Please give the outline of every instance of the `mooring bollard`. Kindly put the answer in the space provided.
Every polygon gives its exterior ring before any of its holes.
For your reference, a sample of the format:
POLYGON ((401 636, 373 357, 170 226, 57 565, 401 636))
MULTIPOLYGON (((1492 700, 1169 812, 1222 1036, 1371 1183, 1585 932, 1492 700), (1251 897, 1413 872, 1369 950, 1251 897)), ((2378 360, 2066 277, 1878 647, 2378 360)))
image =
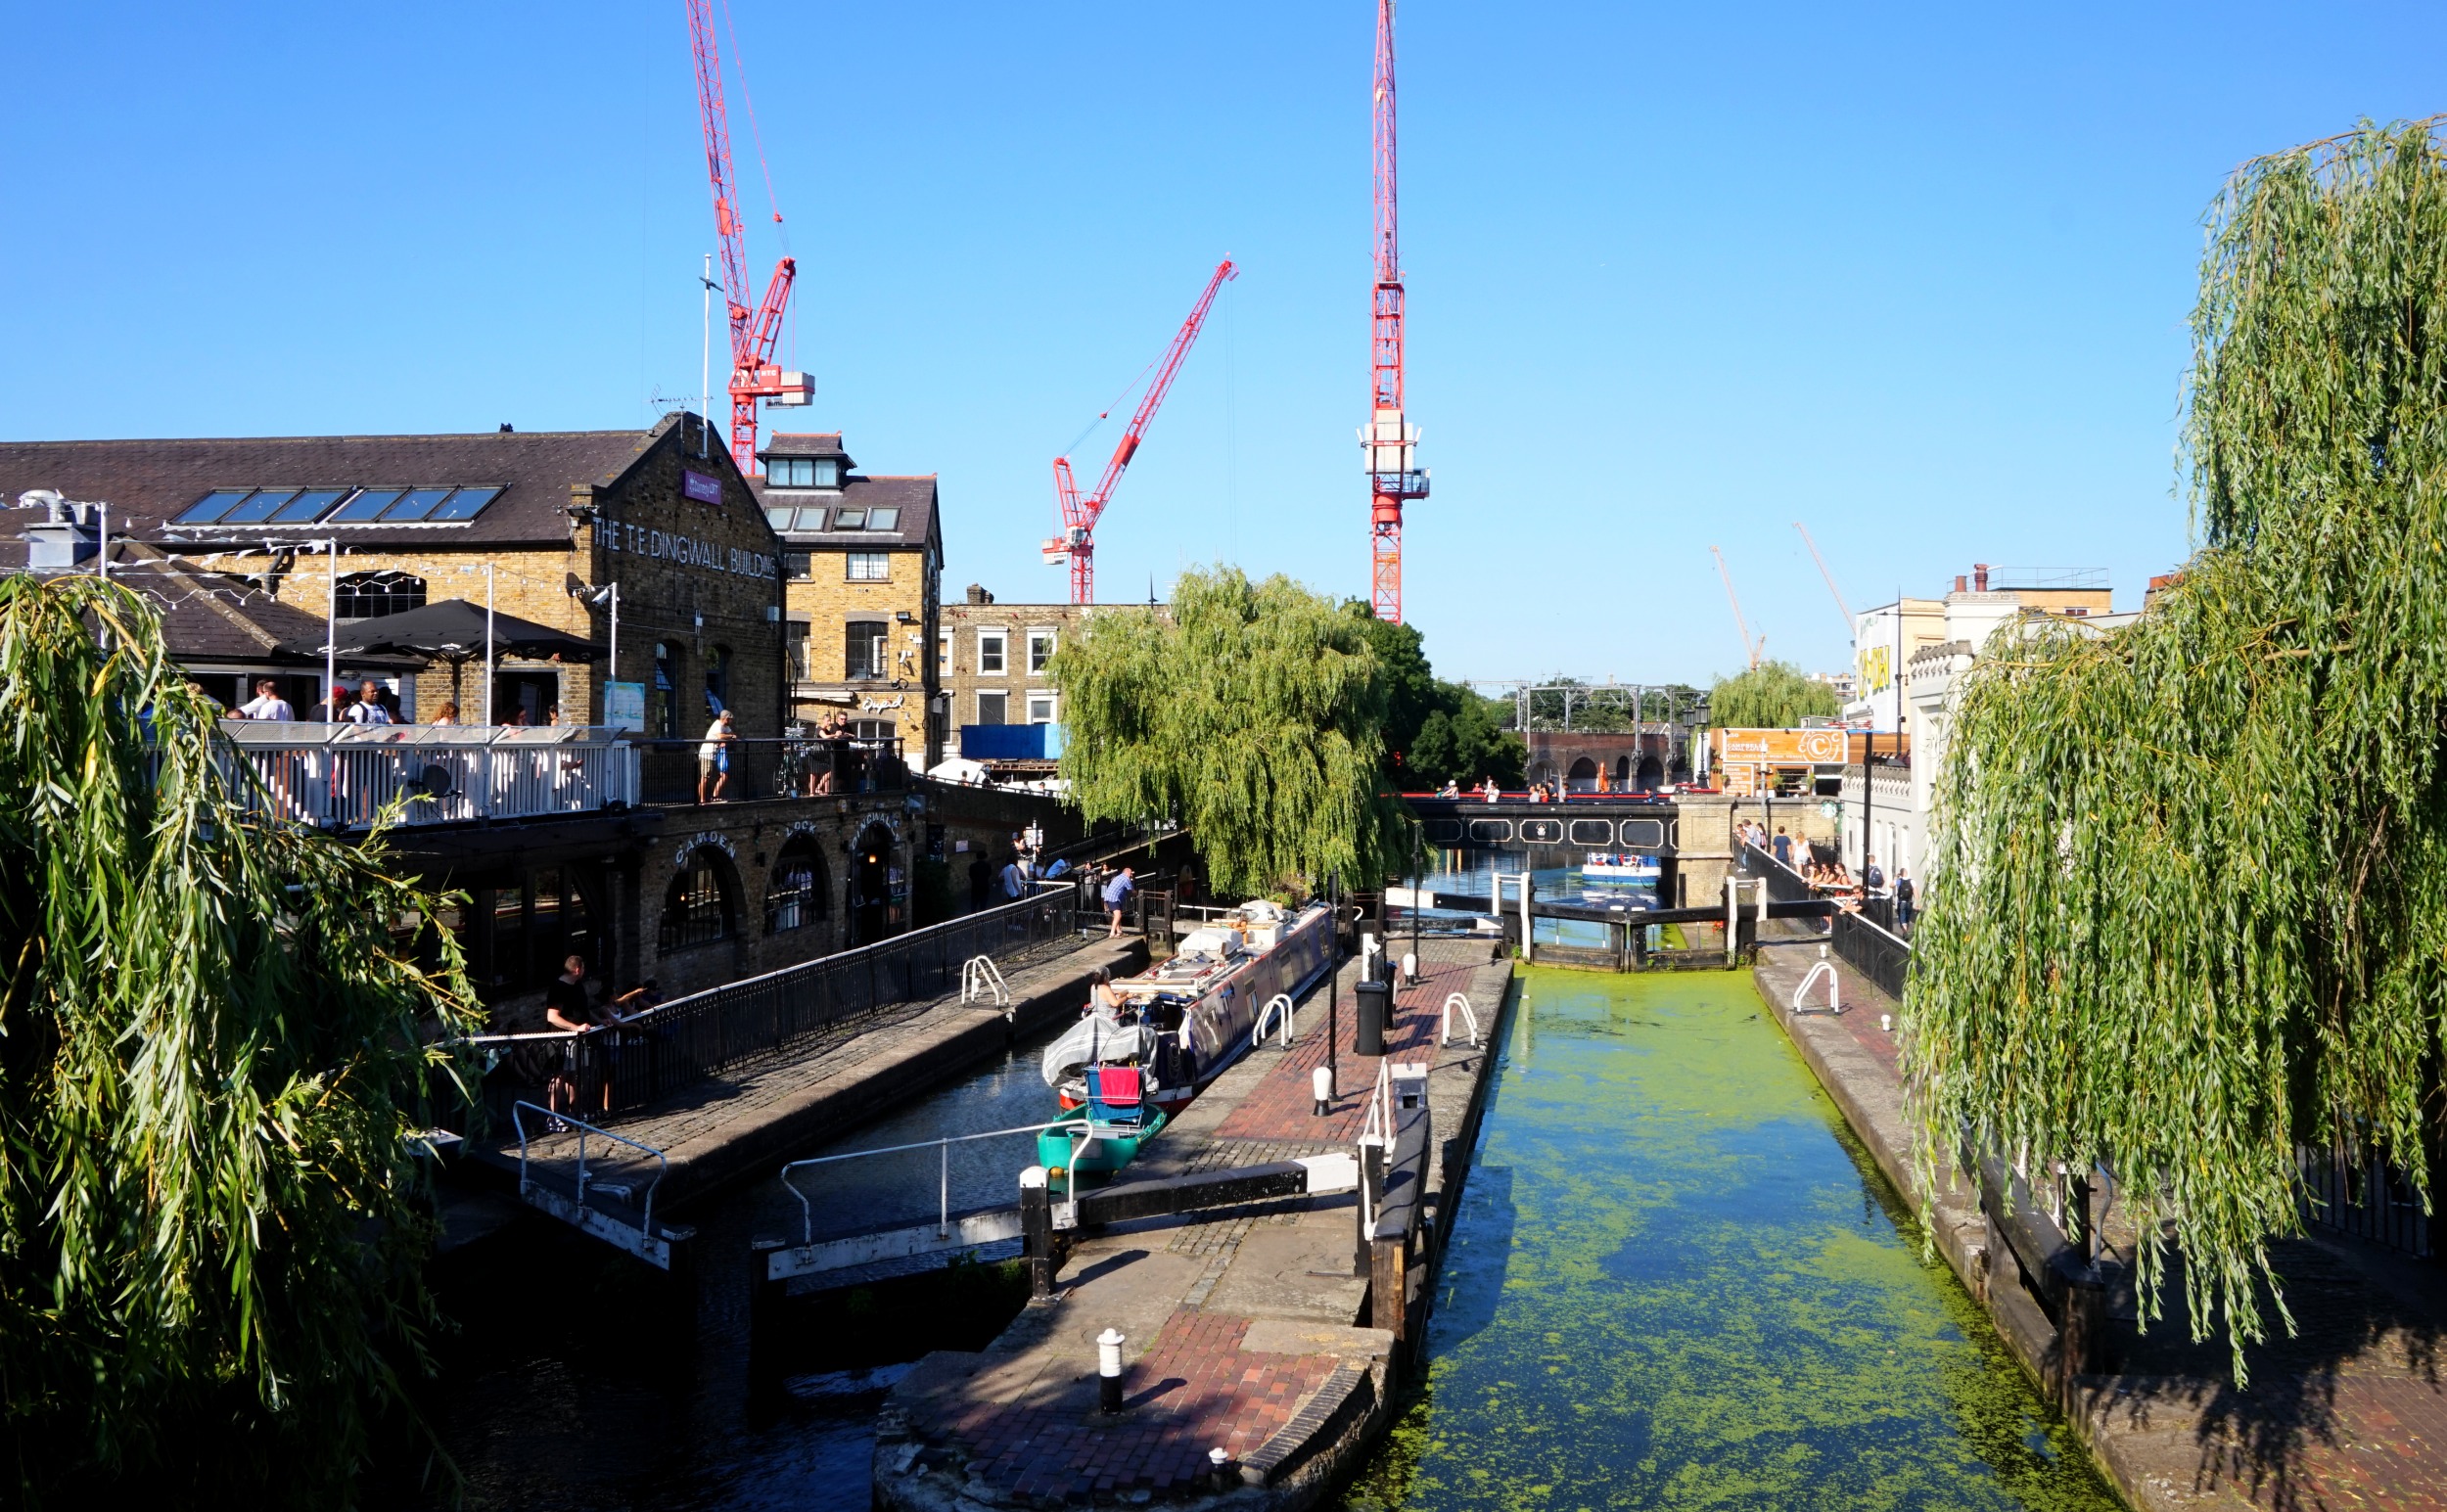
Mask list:
POLYGON ((1122 1374, 1123 1367, 1122 1351, 1127 1337, 1117 1329, 1108 1328, 1098 1336, 1100 1409, 1105 1414, 1118 1414, 1123 1408, 1122 1374))
POLYGON ((1238 1483, 1238 1477, 1232 1467, 1230 1455, 1225 1448, 1219 1446, 1210 1449, 1208 1457, 1210 1463, 1213 1488, 1217 1492, 1224 1492, 1229 1487, 1238 1483))
POLYGON ((1313 1071, 1312 1079, 1314 1105, 1313 1117, 1326 1115, 1334 1095, 1334 1078, 1332 1069, 1326 1066, 1318 1066, 1313 1071))
POLYGON ((1043 1166, 1030 1166, 1020 1173, 1020 1189, 1024 1254, 1027 1260, 1033 1298, 1052 1296, 1057 1268, 1047 1170, 1043 1166))

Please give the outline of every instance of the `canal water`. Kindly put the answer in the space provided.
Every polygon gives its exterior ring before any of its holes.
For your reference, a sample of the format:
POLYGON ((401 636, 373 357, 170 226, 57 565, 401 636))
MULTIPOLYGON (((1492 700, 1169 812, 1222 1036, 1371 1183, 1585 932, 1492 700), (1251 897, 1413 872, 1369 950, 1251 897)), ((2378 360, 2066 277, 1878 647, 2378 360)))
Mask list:
MULTIPOLYGON (((1527 973, 1430 1328, 1431 1367, 1413 1401, 1344 1498, 1345 1512, 1461 1508, 2110 1508, 2116 1505, 1944 1268, 1921 1263, 1916 1234, 1739 973, 1614 977, 1536 970, 1527 973)), ((555 1223, 531 1218, 445 1261, 441 1292, 458 1328, 440 1342, 444 1372, 425 1396, 428 1420, 464 1475, 466 1507, 713 1512, 784 1507, 864 1512, 875 1413, 892 1384, 928 1349, 980 1349, 1008 1319, 1023 1294, 993 1266, 834 1293, 805 1304, 762 1379, 748 1370, 746 1255, 751 1239, 796 1233, 801 1209, 777 1182, 758 1181, 698 1214, 701 1273, 688 1289, 555 1223)), ((808 1155, 1005 1126, 1053 1114, 1032 1044, 808 1155)), ((940 1166, 925 1153, 831 1168, 808 1178, 820 1233, 931 1217, 939 1201, 940 1166)), ((953 1147, 951 1207, 1006 1201, 1025 1141, 953 1147)), ((433 1507, 401 1465, 370 1498, 379 1506, 433 1507)))
POLYGON ((1746 973, 1700 972, 1625 977, 1528 971, 1429 1326, 1430 1370, 1414 1400, 1343 1499, 1345 1512, 1537 1509, 2044 1508, 2079 1512, 2120 1505, 1943 1265, 1922 1260, 1918 1232, 1766 1011, 1746 973))

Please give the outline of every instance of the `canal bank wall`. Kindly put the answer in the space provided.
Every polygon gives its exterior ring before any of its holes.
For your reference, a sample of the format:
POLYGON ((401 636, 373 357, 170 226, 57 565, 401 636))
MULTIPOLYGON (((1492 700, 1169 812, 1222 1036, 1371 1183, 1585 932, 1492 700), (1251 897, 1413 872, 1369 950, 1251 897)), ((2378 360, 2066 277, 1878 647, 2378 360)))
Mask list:
POLYGON ((1300 1006, 1295 1043, 1257 1048, 1216 1081, 1131 1168, 1132 1179, 1154 1180, 1353 1153, 1381 1064, 1423 1066, 1430 1131, 1416 1194, 1419 1220, 1402 1265, 1390 1267, 1362 1237, 1355 1194, 1313 1195, 1108 1226, 1074 1239, 1051 1295, 1038 1299, 985 1352, 930 1353, 896 1386, 880 1416, 872 1476, 876 1506, 949 1512, 1188 1500, 1270 1512, 1300 1512, 1320 1502, 1391 1426, 1403 1371, 1420 1341, 1491 1089, 1504 1022, 1516 996, 1511 964, 1473 939, 1425 942, 1421 983, 1400 992, 1383 1058, 1357 1055, 1354 962, 1343 971, 1334 1014, 1321 986, 1300 1006), (1123 1335, 1122 1411, 1099 1410, 1098 1339, 1109 1329, 1123 1335), (1466 995, 1478 1019, 1475 1044, 1456 1010, 1452 1043, 1443 1042, 1444 1005, 1454 993, 1466 995), (1331 1035, 1337 1091, 1321 1114, 1311 1098, 1312 1074, 1325 1063, 1331 1035), (1399 1276, 1397 1299, 1377 1295, 1387 1274, 1399 1276))
MULTIPOLYGON (((1816 938, 1789 924, 1773 925, 1754 965, 1754 982, 1781 1028, 1870 1159, 1929 1231, 1938 1253, 1988 1316, 2008 1352, 2061 1407, 2072 1431, 2127 1502, 2145 1512, 2367 1506, 2447 1508, 2447 1384, 2434 1364, 2447 1341, 2447 1303, 2434 1266, 2353 1241, 2314 1236, 2274 1242, 2271 1254, 2299 1332, 2249 1349, 2250 1387, 2236 1386, 2225 1341, 2191 1342, 2184 1299, 2171 1287, 2160 1322, 2142 1334, 2129 1282, 2109 1289, 2103 1369, 2065 1377, 2057 1330, 2023 1281, 2018 1260, 1997 1244, 1962 1172, 1950 1168, 1938 1192, 1923 1193, 1916 1176, 1895 1038, 1902 1006, 1830 952, 1844 1012, 1794 1011, 1794 991, 1822 959, 1816 938)), ((2129 1277, 2131 1232, 2105 1223, 2103 1260, 2129 1277)), ((1824 1003, 1824 983, 1812 987, 1812 1005, 1824 1003)))

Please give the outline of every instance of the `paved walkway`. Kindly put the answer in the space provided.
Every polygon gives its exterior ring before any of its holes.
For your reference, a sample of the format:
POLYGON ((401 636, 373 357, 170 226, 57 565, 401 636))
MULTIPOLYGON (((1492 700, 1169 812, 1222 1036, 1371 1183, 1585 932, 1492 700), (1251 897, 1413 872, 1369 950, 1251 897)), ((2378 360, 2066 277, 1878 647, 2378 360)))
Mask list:
MULTIPOLYGON (((1269 1203, 1181 1219, 1115 1225, 1076 1245, 1053 1298, 1033 1304, 986 1352, 930 1354, 897 1387, 881 1422, 875 1478, 881 1500, 900 1507, 1054 1507, 1098 1498, 1177 1495, 1208 1484, 1210 1450, 1223 1447, 1247 1480, 1288 1496, 1329 1472, 1318 1451, 1355 1435, 1384 1401, 1390 1333, 1355 1326, 1367 1287, 1358 1269, 1355 1202, 1350 1194, 1269 1203), (1109 1326, 1127 1335, 1126 1411, 1109 1417, 1098 1412, 1094 1339, 1109 1326)), ((1380 1061, 1355 1054, 1352 964, 1341 977, 1338 1067, 1342 1090, 1325 1116, 1313 1114, 1309 1072, 1324 1058, 1325 992, 1314 992, 1298 1013, 1295 1047, 1258 1049, 1216 1080, 1132 1168, 1151 1177, 1351 1149, 1380 1061)), ((1440 1141, 1458 1128, 1494 1047, 1434 1046, 1435 1015, 1449 991, 1468 990, 1492 1032, 1510 964, 1490 962, 1485 941, 1424 941, 1422 983, 1398 994, 1389 1052, 1430 1064, 1430 1110, 1440 1141)))
MULTIPOLYGON (((2171 1281, 2161 1320, 2143 1335, 2128 1291, 2109 1306, 2111 1373, 2081 1377, 2077 1385, 2078 1426, 2128 1498, 2142 1509, 2239 1509, 2447 1508, 2447 1282, 2435 1263, 2316 1230, 2311 1237, 2276 1243, 2272 1255, 2300 1332, 2247 1351, 2251 1387, 2233 1386, 2225 1343, 2192 1344, 2179 1283, 2171 1281)), ((1906 1147, 1894 1039, 1877 1022, 1896 1005, 1849 966, 1836 960, 1846 1011, 1837 1017, 1791 1015, 1791 989, 1818 957, 1814 944, 1763 948, 1756 974, 1760 986, 1888 1175, 1899 1183, 1906 1147)), ((1993 1317, 2025 1361, 2050 1343, 2045 1319, 2021 1288, 2011 1260, 1999 1256, 1984 1278, 1993 1317)), ((2107 1260, 2130 1266, 2131 1229, 2111 1216, 2101 1229, 2107 1260)), ((1946 1249, 1957 1263, 1986 1242, 1984 1232, 1946 1249)), ((1965 1273, 1976 1295, 1983 1277, 1965 1273)))

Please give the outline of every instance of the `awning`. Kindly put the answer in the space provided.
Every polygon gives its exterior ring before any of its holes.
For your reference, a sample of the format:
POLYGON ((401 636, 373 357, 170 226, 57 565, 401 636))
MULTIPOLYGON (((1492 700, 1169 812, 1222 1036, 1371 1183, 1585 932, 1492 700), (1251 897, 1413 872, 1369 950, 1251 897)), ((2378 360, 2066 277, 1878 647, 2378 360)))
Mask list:
MULTIPOLYGON (((460 664, 485 658, 487 613, 484 606, 455 598, 392 615, 373 618, 339 627, 331 651, 342 657, 365 655, 412 655, 460 664)), ((593 642, 497 610, 491 616, 493 656, 590 664, 600 654, 593 642)), ((319 657, 326 651, 321 635, 284 641, 282 649, 319 657)))

